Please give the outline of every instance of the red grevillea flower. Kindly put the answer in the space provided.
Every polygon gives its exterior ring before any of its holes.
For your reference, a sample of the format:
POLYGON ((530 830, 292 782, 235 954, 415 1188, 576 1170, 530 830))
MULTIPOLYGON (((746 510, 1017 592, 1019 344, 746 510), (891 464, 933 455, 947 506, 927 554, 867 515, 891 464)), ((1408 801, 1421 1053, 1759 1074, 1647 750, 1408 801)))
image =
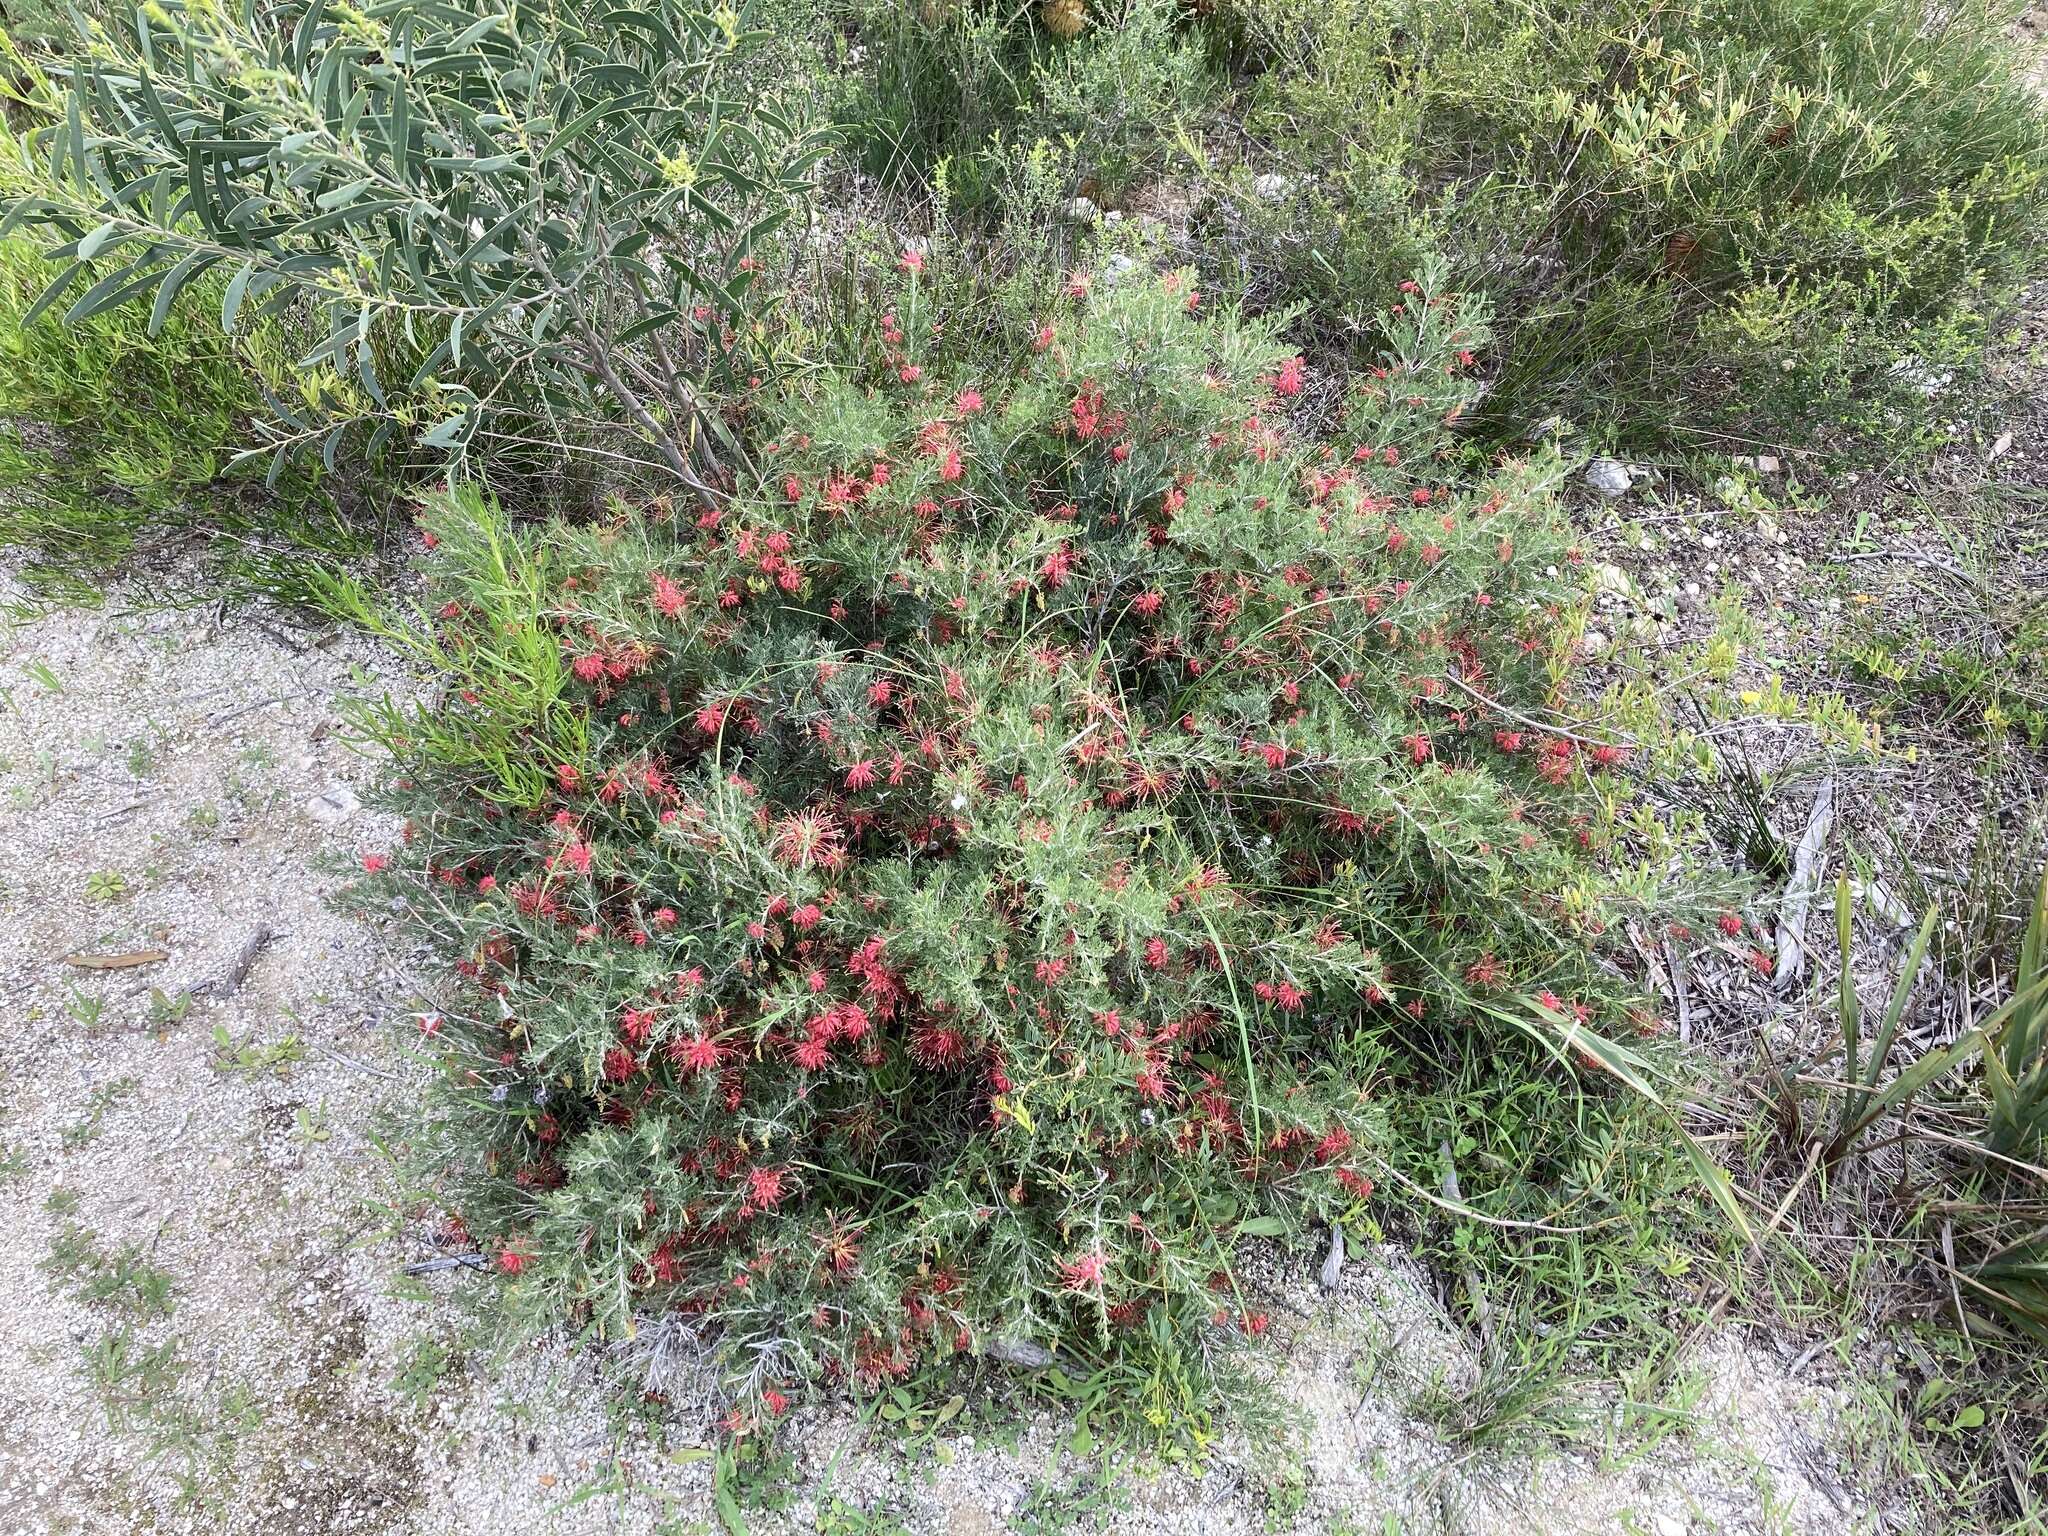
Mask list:
POLYGON ((682 612, 687 602, 687 594, 672 580, 662 573, 655 573, 652 578, 654 607, 664 617, 673 618, 682 612))
POLYGON ((717 1070, 724 1053, 723 1049, 716 1040, 701 1032, 672 1041, 668 1049, 671 1060, 685 1073, 708 1072, 717 1070))
POLYGON ((841 853, 844 830, 835 816, 828 810, 812 807, 775 823, 773 844, 776 857, 782 863, 797 868, 837 865, 841 853))
POLYGON ((844 782, 847 790, 861 790, 872 786, 876 779, 875 765, 872 760, 864 759, 853 764, 846 772, 844 782))
POLYGON ((1281 395, 1290 397, 1299 395, 1303 386, 1304 362, 1298 354, 1283 361, 1271 381, 1272 388, 1281 395))
POLYGON ((1071 1260, 1062 1262, 1060 1268, 1063 1287, 1071 1292, 1101 1288, 1104 1270, 1104 1258, 1100 1253, 1091 1252, 1082 1254, 1071 1260))
POLYGON ((963 1064, 967 1054, 965 1037, 958 1028, 927 1023, 920 1023, 911 1034, 910 1049, 912 1056, 923 1065, 934 1070, 951 1070, 963 1064))
POLYGON ((365 871, 372 874, 381 872, 389 867, 389 858, 382 854, 370 854, 364 856, 361 861, 362 867, 365 871))

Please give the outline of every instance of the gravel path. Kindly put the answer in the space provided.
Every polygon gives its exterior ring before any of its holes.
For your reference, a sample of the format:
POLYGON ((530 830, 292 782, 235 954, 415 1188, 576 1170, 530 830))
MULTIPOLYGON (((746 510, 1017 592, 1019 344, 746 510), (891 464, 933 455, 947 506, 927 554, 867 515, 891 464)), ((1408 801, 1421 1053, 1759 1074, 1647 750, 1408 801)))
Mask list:
MULTIPOLYGON (((403 1041, 421 959, 326 904, 356 858, 396 835, 356 800, 369 769, 343 741, 337 700, 401 683, 386 659, 351 635, 308 633, 273 615, 121 611, 57 612, 0 634, 0 1223, 0 1533, 190 1531, 326 1533, 685 1532, 717 1529, 709 1460, 691 1426, 618 1431, 597 1410, 585 1362, 553 1343, 492 1360, 468 1346, 470 1271, 406 1278, 404 1265, 434 1255, 432 1214, 404 1196, 376 1134, 382 1110, 407 1089, 403 1041)), ((1531 1462, 1455 1446, 1420 1407, 1433 1391, 1470 1384, 1477 1362, 1422 1276, 1390 1249, 1352 1264, 1334 1301, 1314 1290, 1311 1255, 1264 1261, 1280 1332, 1270 1411, 1213 1446, 1206 1476, 1120 1467, 1102 1474, 1074 1454, 1077 1422, 976 1391, 934 1431, 881 1437, 843 1405, 801 1409, 788 1433, 786 1475, 741 1493, 758 1532, 989 1533, 1012 1530, 1211 1532, 1844 1532, 1896 1525, 1869 1507, 1841 1450, 1848 1394, 1730 1334, 1710 1340, 1684 1373, 1695 1389, 1680 1429, 1649 1449, 1603 1445, 1531 1462)))

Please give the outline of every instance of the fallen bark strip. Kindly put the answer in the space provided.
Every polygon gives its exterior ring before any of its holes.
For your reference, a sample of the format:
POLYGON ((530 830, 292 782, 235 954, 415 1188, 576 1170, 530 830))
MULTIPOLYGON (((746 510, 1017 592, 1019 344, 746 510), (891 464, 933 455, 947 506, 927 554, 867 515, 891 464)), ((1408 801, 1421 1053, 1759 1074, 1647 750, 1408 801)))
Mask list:
POLYGON ((243 945, 235 960, 223 975, 201 983, 192 989, 193 998, 210 997, 218 1000, 233 996, 246 980, 260 954, 276 937, 276 932, 265 923, 257 927, 243 945))

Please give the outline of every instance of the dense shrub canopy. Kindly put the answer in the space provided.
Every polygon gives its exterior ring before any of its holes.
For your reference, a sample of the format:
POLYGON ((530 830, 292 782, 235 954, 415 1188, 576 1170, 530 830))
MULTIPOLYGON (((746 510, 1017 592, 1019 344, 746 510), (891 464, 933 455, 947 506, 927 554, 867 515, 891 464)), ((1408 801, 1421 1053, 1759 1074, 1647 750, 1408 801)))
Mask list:
POLYGON ((1073 287, 1072 312, 1047 316, 1015 387, 924 374, 919 259, 907 256, 904 295, 881 323, 886 356, 778 400, 762 484, 723 509, 547 533, 513 557, 487 503, 460 491, 431 518, 450 573, 523 572, 445 592, 436 645, 464 681, 435 711, 380 720, 404 763, 409 846, 389 877, 464 957, 464 1001, 429 1022, 446 1067, 439 1104, 461 1153, 460 1214, 546 1313, 591 1311, 609 1329, 663 1308, 696 1315, 756 1386, 839 1372, 871 1384, 924 1355, 1014 1339, 1083 1346, 1154 1312, 1256 1326, 1228 1279, 1233 1238, 1338 1217, 1368 1196, 1375 1167, 1371 1040, 1451 1030, 1534 1030, 1571 1060, 1630 1070, 1628 994, 1601 941, 1653 895, 1602 875, 1602 778, 1621 750, 1549 725, 1570 672, 1576 560, 1538 465, 1463 487, 1442 452, 1484 321, 1454 297, 1412 286, 1386 365, 1350 401, 1337 447, 1303 448, 1283 420, 1302 368, 1266 327, 1214 313, 1186 274, 1073 287), (528 728, 495 754, 448 757, 443 745, 524 710, 528 728))
POLYGON ((2012 9, 2001 0, 1968 0, 1933 11, 1914 0, 1686 0, 1674 5, 1512 3, 1508 0, 1246 0, 1270 72, 1259 81, 1256 116, 1290 170, 1287 196, 1246 202, 1263 242, 1242 258, 1283 293, 1310 299, 1331 319, 1367 327, 1423 252, 1441 252, 1461 281, 1490 293, 1499 307, 1503 345, 1485 423, 1513 437, 1555 412, 1611 438, 1661 445, 1730 426, 1797 441, 1846 428, 1906 444, 1919 440, 1936 380, 1981 356, 1992 322, 2039 263, 2048 123, 2005 34, 2012 9))

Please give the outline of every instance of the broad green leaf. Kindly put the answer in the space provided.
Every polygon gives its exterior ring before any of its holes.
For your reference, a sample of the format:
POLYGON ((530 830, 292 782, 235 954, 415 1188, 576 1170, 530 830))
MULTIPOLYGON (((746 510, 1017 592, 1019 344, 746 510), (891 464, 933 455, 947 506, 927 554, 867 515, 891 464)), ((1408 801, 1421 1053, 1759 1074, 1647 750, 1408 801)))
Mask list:
POLYGON ((148 323, 147 332, 151 337, 160 334, 180 291, 190 280, 206 271, 221 259, 217 254, 203 251, 193 251, 174 267, 159 286, 148 323))
POLYGON ((375 183, 372 178, 360 178, 315 198, 316 206, 325 210, 345 208, 375 183))
POLYGON ((221 325, 224 333, 232 335, 251 279, 255 270, 253 262, 245 262, 230 280, 223 296, 221 315, 221 325))
POLYGON ((22 316, 18 324, 20 329, 25 330, 33 326, 70 287, 77 278, 88 270, 88 264, 82 261, 75 261, 48 285, 22 316))

